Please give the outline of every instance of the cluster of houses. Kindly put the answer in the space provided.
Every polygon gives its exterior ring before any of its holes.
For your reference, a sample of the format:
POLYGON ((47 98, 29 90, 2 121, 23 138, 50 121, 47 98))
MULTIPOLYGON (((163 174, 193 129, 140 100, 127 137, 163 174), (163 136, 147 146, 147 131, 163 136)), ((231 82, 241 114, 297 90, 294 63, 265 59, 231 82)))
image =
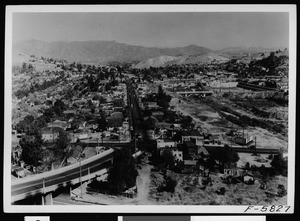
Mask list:
MULTIPOLYGON (((164 122, 163 117, 164 113, 162 111, 160 106, 158 106, 156 102, 142 102, 140 98, 140 106, 142 110, 152 110, 151 118, 155 118, 155 129, 151 131, 152 136, 149 137, 157 142, 156 151, 158 156, 162 156, 165 151, 172 153, 176 164, 183 165, 184 171, 188 172, 201 171, 202 174, 208 174, 209 172, 204 164, 206 165, 210 157, 216 155, 215 153, 221 149, 219 148, 224 148, 224 142, 220 139, 219 135, 213 135, 203 131, 201 127, 186 129, 188 128, 182 128, 182 126, 179 122, 175 123, 170 123, 164 122), (174 136, 177 132, 180 136, 174 136), (203 164, 198 162, 207 162, 203 164)), ((254 178, 251 173, 238 173, 241 171, 234 165, 230 165, 224 173, 225 178, 234 173, 234 171, 239 171, 233 176, 241 176, 242 181, 251 183, 254 178)), ((248 145, 249 143, 253 143, 253 138, 244 138, 237 135, 236 145, 248 145)), ((143 84, 137 86, 139 97, 143 97, 147 94, 149 94, 149 87, 143 84)), ((216 161, 215 169, 218 169, 218 161, 216 161)), ((181 118, 179 114, 177 118, 181 118)), ((146 121, 147 117, 145 117, 146 121)))
MULTIPOLYGON (((80 96, 77 94, 71 97, 63 96, 65 87, 62 85, 56 85, 56 89, 49 97, 48 88, 41 93, 32 93, 28 96, 16 101, 13 110, 12 131, 16 141, 12 143, 12 149, 13 169, 12 174, 16 177, 22 177, 26 176, 32 172, 32 168, 26 168, 26 165, 20 159, 22 150, 18 144, 19 139, 16 138, 21 136, 14 130, 15 126, 29 114, 36 118, 43 115, 43 110, 48 108, 55 103, 56 100, 60 100, 64 103, 66 110, 62 112, 62 115, 51 119, 47 126, 41 129, 42 138, 46 144, 54 143, 57 139, 61 130, 66 131, 70 138, 72 143, 80 140, 86 142, 97 142, 130 141, 130 136, 128 118, 126 115, 125 107, 127 103, 126 85, 121 83, 117 86, 113 87, 108 91, 96 92, 90 92, 80 96), (99 130, 99 120, 102 116, 106 122, 106 128, 99 130)), ((87 156, 95 154, 91 149, 86 155, 87 156)))
POLYGON ((97 120, 103 116, 105 116, 105 120, 107 121, 107 131, 100 131, 105 134, 105 138, 107 138, 107 133, 112 134, 108 131, 115 131, 115 134, 125 134, 128 127, 127 119, 124 115, 124 103, 125 105, 127 100, 125 91, 126 89, 125 83, 124 85, 119 85, 116 89, 111 92, 103 93, 99 92, 91 93, 79 99, 73 99, 73 101, 66 103, 70 106, 63 112, 64 120, 57 119, 49 123, 46 127, 42 129, 42 133, 43 139, 47 142, 52 142, 56 140, 58 136, 59 130, 58 128, 68 131, 71 136, 72 141, 76 141, 77 139, 82 140, 95 137, 98 138, 100 134, 94 135, 99 132, 97 120), (76 119, 80 119, 76 128, 72 128, 72 123, 76 119), (98 99, 94 99, 95 96, 101 96, 101 101, 98 99), (87 115, 88 116, 90 120, 87 119, 87 115))

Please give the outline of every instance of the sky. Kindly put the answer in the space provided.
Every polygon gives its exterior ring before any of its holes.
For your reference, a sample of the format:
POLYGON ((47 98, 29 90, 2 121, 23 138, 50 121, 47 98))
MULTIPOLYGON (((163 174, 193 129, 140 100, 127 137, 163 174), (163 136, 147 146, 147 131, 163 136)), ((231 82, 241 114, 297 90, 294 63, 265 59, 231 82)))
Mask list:
POLYGON ((106 40, 149 47, 171 47, 184 46, 194 44, 216 50, 228 47, 242 46, 263 47, 287 47, 289 37, 288 33, 289 29, 288 12, 109 12, 86 13, 88 12, 75 13, 71 12, 55 13, 50 12, 36 13, 13 12, 13 21, 12 36, 13 44, 20 41, 31 39, 36 39, 50 42, 53 41, 77 41, 100 40, 106 40))

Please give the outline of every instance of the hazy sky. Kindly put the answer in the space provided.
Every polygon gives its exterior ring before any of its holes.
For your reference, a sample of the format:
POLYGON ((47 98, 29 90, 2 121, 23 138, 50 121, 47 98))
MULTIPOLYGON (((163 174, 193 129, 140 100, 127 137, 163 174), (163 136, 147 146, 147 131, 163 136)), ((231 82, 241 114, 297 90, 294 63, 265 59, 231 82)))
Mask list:
POLYGON ((194 44, 214 49, 221 49, 227 47, 242 46, 284 47, 288 46, 288 13, 282 12, 176 12, 165 12, 157 13, 149 12, 137 13, 115 12, 105 13, 103 12, 95 13, 18 13, 13 13, 13 43, 23 40, 36 39, 47 41, 75 41, 98 40, 114 40, 122 43, 126 43, 136 45, 166 47, 183 46, 194 44))

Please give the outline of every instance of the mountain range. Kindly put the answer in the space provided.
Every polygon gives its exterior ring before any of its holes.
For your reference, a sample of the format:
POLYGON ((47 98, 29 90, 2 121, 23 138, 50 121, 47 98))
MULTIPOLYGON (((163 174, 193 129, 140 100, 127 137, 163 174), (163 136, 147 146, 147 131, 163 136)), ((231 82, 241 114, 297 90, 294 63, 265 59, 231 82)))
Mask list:
POLYGON ((146 47, 126 44, 113 41, 72 41, 68 42, 64 41, 49 42, 32 39, 13 44, 13 57, 22 54, 49 57, 49 58, 64 59, 73 62, 109 62, 113 61, 124 62, 131 62, 141 68, 152 66, 161 66, 166 64, 179 63, 187 63, 208 62, 215 59, 218 60, 225 61, 231 58, 231 54, 243 53, 247 52, 252 53, 266 51, 272 49, 239 47, 223 49, 218 51, 196 45, 190 45, 183 47, 166 48, 152 47, 146 47))
POLYGON ((175 56, 199 54, 203 54, 212 50, 204 47, 200 47, 195 45, 191 45, 184 47, 169 48, 147 47, 131 45, 114 41, 78 41, 64 42, 66 41, 48 42, 32 39, 25 41, 13 45, 13 55, 20 53, 30 55, 35 54, 33 55, 61 59, 65 59, 71 61, 97 61, 102 62, 111 61, 132 62, 136 62, 163 55, 175 56))

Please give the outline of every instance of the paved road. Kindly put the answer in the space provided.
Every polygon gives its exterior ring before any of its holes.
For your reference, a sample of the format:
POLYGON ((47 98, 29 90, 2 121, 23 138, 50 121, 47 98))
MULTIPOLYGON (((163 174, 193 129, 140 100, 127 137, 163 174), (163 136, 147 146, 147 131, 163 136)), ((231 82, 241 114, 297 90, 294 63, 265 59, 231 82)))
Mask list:
MULTIPOLYGON (((62 173, 60 169, 57 174, 50 173, 52 174, 50 175, 45 174, 45 178, 40 175, 42 174, 36 175, 40 178, 34 178, 34 177, 24 180, 24 182, 20 182, 20 180, 16 180, 17 183, 12 183, 11 193, 12 199, 16 198, 19 199, 20 195, 24 196, 30 196, 37 191, 42 193, 45 186, 45 188, 53 186, 57 188, 65 185, 71 182, 72 180, 80 177, 80 164, 79 162, 75 169, 73 164, 69 170, 66 166, 62 173)), ((113 150, 106 155, 91 162, 86 163, 82 162, 81 171, 81 176, 83 176, 94 173, 109 166, 113 155, 113 150)))

